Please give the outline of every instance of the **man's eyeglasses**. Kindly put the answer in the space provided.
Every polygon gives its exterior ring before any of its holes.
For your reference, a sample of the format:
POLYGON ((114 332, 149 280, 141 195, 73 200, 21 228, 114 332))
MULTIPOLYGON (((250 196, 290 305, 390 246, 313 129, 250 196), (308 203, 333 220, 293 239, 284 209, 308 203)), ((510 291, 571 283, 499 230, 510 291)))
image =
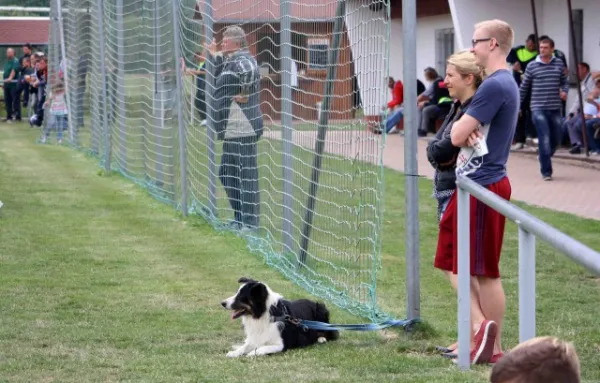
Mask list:
MULTIPOLYGON (((482 38, 478 39, 472 39, 472 45, 473 49, 479 42, 483 42, 490 41, 494 38, 482 38)), ((494 45, 498 45, 497 43, 494 45)))

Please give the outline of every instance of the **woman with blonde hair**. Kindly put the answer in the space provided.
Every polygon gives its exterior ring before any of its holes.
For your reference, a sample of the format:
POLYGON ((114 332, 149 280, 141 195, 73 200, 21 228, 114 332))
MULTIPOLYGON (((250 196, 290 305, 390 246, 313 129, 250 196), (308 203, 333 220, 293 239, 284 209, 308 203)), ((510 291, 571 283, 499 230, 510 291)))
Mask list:
MULTIPOLYGON (((447 60, 446 75, 444 81, 450 95, 454 100, 452 107, 441 127, 427 147, 428 160, 434 168, 433 195, 438 201, 438 219, 440 223, 440 237, 447 234, 448 228, 442 225, 442 218, 450 200, 456 189, 456 168, 458 155, 461 148, 452 145, 451 134, 452 126, 465 112, 469 106, 472 98, 483 81, 484 77, 483 69, 477 65, 475 55, 467 49, 450 56, 447 60)), ((434 266, 442 270, 446 274, 455 290, 457 287, 457 275, 453 273, 455 249, 444 247, 442 242, 438 238, 438 247, 436 254, 434 266)), ((457 343, 447 347, 438 347, 445 357, 456 358, 457 354, 457 343)), ((472 294, 477 294, 477 290, 473 289, 472 294)), ((489 361, 489 357, 485 358, 485 362, 489 361)), ((494 357, 499 358, 500 354, 494 357)), ((472 348, 477 345, 472 344, 472 348)))

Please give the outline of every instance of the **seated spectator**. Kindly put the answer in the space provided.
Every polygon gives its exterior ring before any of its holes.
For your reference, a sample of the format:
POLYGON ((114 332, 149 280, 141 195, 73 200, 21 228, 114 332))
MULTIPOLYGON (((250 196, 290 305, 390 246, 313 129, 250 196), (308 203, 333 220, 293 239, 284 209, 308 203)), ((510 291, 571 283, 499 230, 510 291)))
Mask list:
POLYGON ((583 111, 586 117, 585 133, 586 135, 586 142, 589 149, 590 155, 600 155, 600 77, 595 80, 596 84, 596 88, 589 94, 587 103, 588 109, 583 111), (595 115, 592 113, 596 112, 595 115))
MULTIPOLYGON (((398 132, 397 126, 402 121, 404 109, 403 106, 403 83, 399 80, 395 81, 391 76, 388 81, 388 85, 392 91, 392 100, 387 104, 388 114, 387 118, 385 120, 385 127, 381 123, 379 127, 373 127, 372 130, 375 134, 381 134, 385 128, 386 135, 387 134, 392 134, 398 132)), ((417 78, 417 96, 424 92, 425 88, 424 84, 419 80, 417 78)))
POLYGON ((573 345, 553 337, 538 337, 520 344, 508 353, 494 365, 490 377, 490 383, 580 383, 580 364, 578 356, 573 345))
POLYGON ((418 107, 420 111, 420 121, 418 129, 418 135, 422 137, 426 136, 428 132, 435 132, 434 126, 436 120, 445 118, 451 108, 453 101, 449 94, 443 79, 434 68, 429 67, 425 69, 425 76, 427 80, 431 82, 430 88, 418 97, 418 107))
MULTIPOLYGON (((579 101, 578 98, 572 109, 577 108, 575 113, 571 112, 567 118, 563 126, 568 132, 570 141, 573 145, 569 152, 572 154, 578 154, 582 153, 583 141, 582 135, 584 134, 583 126, 583 122, 581 118, 581 114, 578 107, 579 101)), ((582 82, 582 93, 584 100, 585 98, 584 105, 583 115, 586 122, 598 117, 600 101, 600 77, 595 81, 592 80, 592 87, 583 91, 583 89, 586 84, 582 82)), ((593 133, 592 138, 588 138, 588 142, 593 140, 593 133)))

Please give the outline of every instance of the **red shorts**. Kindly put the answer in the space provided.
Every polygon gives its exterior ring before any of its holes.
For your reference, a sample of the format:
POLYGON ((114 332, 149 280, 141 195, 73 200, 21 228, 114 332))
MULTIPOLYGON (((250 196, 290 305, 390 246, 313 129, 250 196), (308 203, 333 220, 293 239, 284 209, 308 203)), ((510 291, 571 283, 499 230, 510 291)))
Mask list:
MULTIPOLYGON (((470 251, 471 261, 470 270, 472 276, 481 276, 491 278, 500 278, 499 263, 503 241, 505 224, 505 217, 472 196, 470 196, 470 251)), ((437 249, 434 264, 436 268, 457 274, 457 193, 455 192, 452 196, 443 215, 439 225, 439 233, 437 249)), ((495 183, 485 187, 505 199, 510 201, 511 191, 510 180, 506 177, 495 183)))

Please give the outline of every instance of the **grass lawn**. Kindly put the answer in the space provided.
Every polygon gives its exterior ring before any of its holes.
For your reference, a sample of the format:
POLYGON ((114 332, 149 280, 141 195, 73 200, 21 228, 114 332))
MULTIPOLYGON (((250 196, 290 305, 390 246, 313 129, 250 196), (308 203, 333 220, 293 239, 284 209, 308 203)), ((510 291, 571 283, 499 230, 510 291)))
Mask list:
MULTIPOLYGON (((168 206, 160 203, 121 176, 99 172, 96 161, 66 147, 35 145, 37 133, 24 124, 0 125, 0 198, 4 203, 0 216, 0 382, 104 382, 123 381, 166 382, 277 382, 291 380, 298 382, 485 382, 490 367, 477 367, 465 374, 432 352, 434 345, 448 345, 456 336, 456 299, 443 277, 431 265, 437 236, 430 180, 420 181, 422 316, 426 323, 423 330, 411 336, 395 330, 382 333, 343 333, 340 340, 323 346, 257 359, 229 359, 224 356, 230 346, 243 340, 240 328, 219 305, 221 299, 234 293, 238 276, 251 276, 268 282, 271 287, 291 299, 308 295, 265 264, 262 257, 249 253, 244 241, 230 233, 219 233, 197 218, 182 219, 168 206)), ((599 281, 543 244, 538 243, 537 293, 538 335, 555 335, 574 342, 580 355, 585 382, 600 382, 600 326, 596 316, 600 302, 599 281)), ((404 180, 401 174, 386 169, 386 207, 382 254, 383 268, 378 277, 378 304, 402 318, 404 314, 404 180)), ((517 233, 515 225, 508 224, 502 266, 508 303, 505 346, 512 347, 518 342, 517 311, 517 233)), ((525 207, 544 220, 596 249, 600 248, 600 222, 537 208, 525 207)), ((332 306, 332 320, 343 323, 357 323, 365 321, 332 306)))

